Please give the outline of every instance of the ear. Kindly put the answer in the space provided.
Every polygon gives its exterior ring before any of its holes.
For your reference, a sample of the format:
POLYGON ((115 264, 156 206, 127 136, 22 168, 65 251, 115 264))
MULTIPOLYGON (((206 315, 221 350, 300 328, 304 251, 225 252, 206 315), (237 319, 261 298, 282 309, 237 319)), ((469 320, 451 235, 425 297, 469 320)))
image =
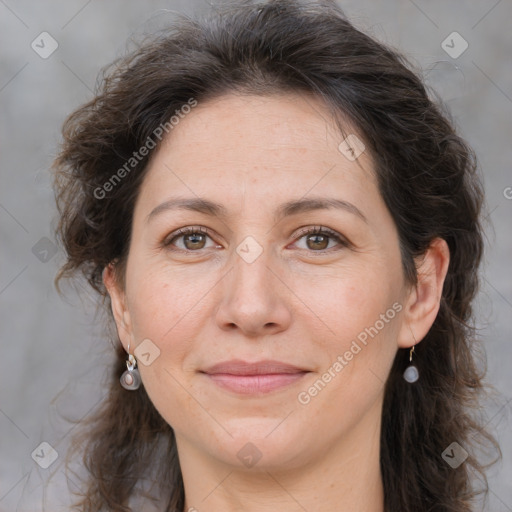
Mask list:
POLYGON ((443 287, 449 264, 450 258, 449 249, 446 241, 440 238, 436 238, 431 243, 427 251, 416 263, 418 275, 418 282, 410 291, 407 297, 403 315, 403 321, 398 338, 398 344, 400 348, 410 348, 425 337, 434 322, 439 310, 443 287))
POLYGON ((118 335, 126 351, 128 350, 128 345, 134 346, 132 325, 128 308, 126 302, 126 295, 116 278, 116 268, 114 264, 110 262, 104 269, 102 275, 103 282, 110 296, 113 315, 117 327, 118 335))

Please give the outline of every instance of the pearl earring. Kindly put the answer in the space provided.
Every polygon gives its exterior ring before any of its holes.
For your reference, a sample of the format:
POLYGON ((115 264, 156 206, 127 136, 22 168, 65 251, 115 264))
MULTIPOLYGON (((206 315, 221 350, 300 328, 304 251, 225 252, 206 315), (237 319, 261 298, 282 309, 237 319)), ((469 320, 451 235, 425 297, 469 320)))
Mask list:
MULTIPOLYGON (((419 374, 418 370, 416 366, 412 364, 410 364, 406 369, 403 375, 404 378, 407 382, 412 383, 416 382, 419 378, 419 374)), ((410 350, 410 355, 409 359, 411 363, 412 357, 414 350, 415 347, 414 344, 410 350)))
POLYGON ((134 355, 130 354, 129 349, 129 343, 128 346, 128 358, 126 362, 127 368, 124 372, 120 378, 120 382, 123 388, 130 390, 134 390, 138 389, 141 383, 141 378, 139 372, 136 367, 137 366, 137 362, 134 355))

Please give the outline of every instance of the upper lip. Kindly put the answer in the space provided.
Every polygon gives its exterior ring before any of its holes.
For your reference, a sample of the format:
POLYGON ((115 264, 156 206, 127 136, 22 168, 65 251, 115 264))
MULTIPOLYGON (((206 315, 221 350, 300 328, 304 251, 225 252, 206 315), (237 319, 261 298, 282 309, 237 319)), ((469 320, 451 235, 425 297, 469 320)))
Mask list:
POLYGON ((271 360, 263 360, 251 363, 241 360, 231 360, 229 361, 221 362, 202 370, 203 373, 212 374, 252 375, 283 374, 302 373, 309 370, 279 361, 271 360))

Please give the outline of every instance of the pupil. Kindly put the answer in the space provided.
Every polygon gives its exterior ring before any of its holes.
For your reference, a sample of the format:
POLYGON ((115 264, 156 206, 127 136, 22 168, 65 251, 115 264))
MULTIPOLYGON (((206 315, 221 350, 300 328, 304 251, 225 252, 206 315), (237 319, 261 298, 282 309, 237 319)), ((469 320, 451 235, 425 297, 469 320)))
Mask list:
POLYGON ((203 241, 204 243, 204 240, 201 239, 205 237, 201 234, 189 234, 191 235, 187 235, 185 243, 190 242, 192 243, 194 247, 192 248, 197 248, 197 244, 199 244, 203 241))
POLYGON ((327 247, 328 243, 326 243, 328 237, 324 235, 321 235, 315 234, 310 236, 308 240, 312 241, 312 239, 316 239, 313 241, 314 244, 318 244, 318 239, 320 239, 320 247, 317 245, 313 248, 325 249, 327 247))

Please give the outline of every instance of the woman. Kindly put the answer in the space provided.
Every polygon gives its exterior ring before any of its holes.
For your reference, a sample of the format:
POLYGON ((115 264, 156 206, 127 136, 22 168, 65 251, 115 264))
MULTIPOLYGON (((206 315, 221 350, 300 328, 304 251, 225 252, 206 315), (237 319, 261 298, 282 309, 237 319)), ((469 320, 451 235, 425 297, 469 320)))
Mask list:
POLYGON ((60 237, 69 257, 56 280, 81 272, 111 307, 119 339, 108 399, 79 442, 90 475, 79 510, 135 510, 200 511, 265 510, 470 511, 476 491, 471 475, 484 472, 474 450, 480 439, 494 441, 471 416, 483 386, 472 352, 471 304, 477 289, 477 272, 483 248, 480 221, 482 194, 474 156, 401 57, 354 28, 331 2, 312 4, 278 0, 264 4, 238 3, 217 11, 206 21, 183 20, 117 64, 95 99, 75 112, 65 123, 63 148, 55 164, 60 237))

